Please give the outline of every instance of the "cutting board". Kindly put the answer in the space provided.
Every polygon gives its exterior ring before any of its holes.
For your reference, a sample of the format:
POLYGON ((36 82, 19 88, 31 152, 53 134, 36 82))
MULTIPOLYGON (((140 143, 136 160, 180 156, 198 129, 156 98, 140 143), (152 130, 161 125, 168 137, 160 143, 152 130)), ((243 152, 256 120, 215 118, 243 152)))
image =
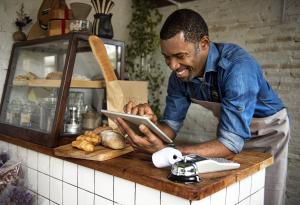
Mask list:
POLYGON ((56 148, 54 150, 54 154, 57 156, 74 158, 85 159, 89 160, 102 161, 118 157, 119 156, 126 154, 133 151, 133 148, 129 145, 123 149, 119 150, 115 150, 111 149, 101 146, 96 146, 94 151, 92 152, 88 152, 74 148, 71 144, 67 144, 56 148))

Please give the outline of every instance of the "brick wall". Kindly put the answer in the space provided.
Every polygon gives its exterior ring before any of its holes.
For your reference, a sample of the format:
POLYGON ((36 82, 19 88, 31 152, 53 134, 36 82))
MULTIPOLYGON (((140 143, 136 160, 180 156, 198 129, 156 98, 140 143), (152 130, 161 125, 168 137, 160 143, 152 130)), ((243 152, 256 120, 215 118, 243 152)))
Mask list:
MULTIPOLYGON (((290 113, 292 130, 291 133, 292 137, 289 148, 289 159, 287 185, 287 204, 300 204, 300 176, 299 172, 300 168, 300 111, 299 107, 300 103, 300 91, 298 90, 300 86, 300 0, 285 0, 285 8, 283 11, 283 6, 284 0, 266 0, 262 1, 258 0, 199 0, 188 3, 181 4, 181 8, 189 8, 198 11, 206 20, 208 24, 211 40, 217 42, 227 42, 239 44, 253 55, 262 66, 266 77, 272 86, 284 101, 290 113)), ((211 114, 199 106, 193 105, 190 109, 184 126, 179 135, 179 138, 195 142, 203 141, 214 138, 217 122, 211 114), (197 138, 194 136, 202 136, 197 138)), ((170 6, 159 9, 164 16, 163 22, 168 15, 176 9, 176 6, 170 6)), ((168 70, 163 61, 162 56, 157 57, 163 66, 168 70)))

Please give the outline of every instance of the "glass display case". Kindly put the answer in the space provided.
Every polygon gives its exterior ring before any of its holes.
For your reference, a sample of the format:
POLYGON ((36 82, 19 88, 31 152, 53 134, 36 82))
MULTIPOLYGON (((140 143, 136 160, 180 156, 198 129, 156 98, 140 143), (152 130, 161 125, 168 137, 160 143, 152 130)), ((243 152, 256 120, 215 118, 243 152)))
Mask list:
MULTIPOLYGON (((73 136, 82 133, 83 131, 93 129, 101 124, 100 110, 105 102, 105 83, 99 65, 94 57, 88 42, 88 34, 71 33, 66 35, 45 38, 15 43, 12 50, 0 107, 0 133, 15 137, 22 138, 32 142, 50 147, 54 147, 58 144, 58 140, 63 136, 73 136)), ((113 66, 119 79, 123 79, 124 69, 124 42, 108 39, 102 39, 104 43, 113 66)))

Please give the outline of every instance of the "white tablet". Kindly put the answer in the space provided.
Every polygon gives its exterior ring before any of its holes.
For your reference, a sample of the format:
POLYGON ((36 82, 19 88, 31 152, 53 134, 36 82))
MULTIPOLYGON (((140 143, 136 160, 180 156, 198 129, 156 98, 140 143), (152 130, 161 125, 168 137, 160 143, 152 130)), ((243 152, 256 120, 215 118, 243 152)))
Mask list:
POLYGON ((138 133, 142 133, 139 130, 138 126, 141 124, 143 124, 146 126, 161 139, 165 142, 168 143, 173 143, 173 141, 162 131, 147 117, 146 116, 142 116, 129 114, 118 112, 111 111, 105 110, 101 110, 102 113, 112 120, 114 120, 119 117, 125 120, 134 131, 138 133))

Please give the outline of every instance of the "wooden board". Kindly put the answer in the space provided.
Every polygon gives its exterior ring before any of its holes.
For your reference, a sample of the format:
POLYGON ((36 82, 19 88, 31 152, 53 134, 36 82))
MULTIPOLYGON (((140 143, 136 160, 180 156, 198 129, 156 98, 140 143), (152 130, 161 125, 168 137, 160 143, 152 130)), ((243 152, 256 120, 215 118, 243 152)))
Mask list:
POLYGON ((128 146, 123 149, 119 150, 115 150, 111 149, 101 146, 97 146, 95 147, 95 151, 91 152, 86 152, 73 147, 72 146, 71 144, 67 144, 56 148, 54 150, 54 154, 57 156, 67 157, 83 159, 99 161, 102 161, 118 157, 119 156, 126 154, 133 151, 133 148, 130 146, 128 146))

